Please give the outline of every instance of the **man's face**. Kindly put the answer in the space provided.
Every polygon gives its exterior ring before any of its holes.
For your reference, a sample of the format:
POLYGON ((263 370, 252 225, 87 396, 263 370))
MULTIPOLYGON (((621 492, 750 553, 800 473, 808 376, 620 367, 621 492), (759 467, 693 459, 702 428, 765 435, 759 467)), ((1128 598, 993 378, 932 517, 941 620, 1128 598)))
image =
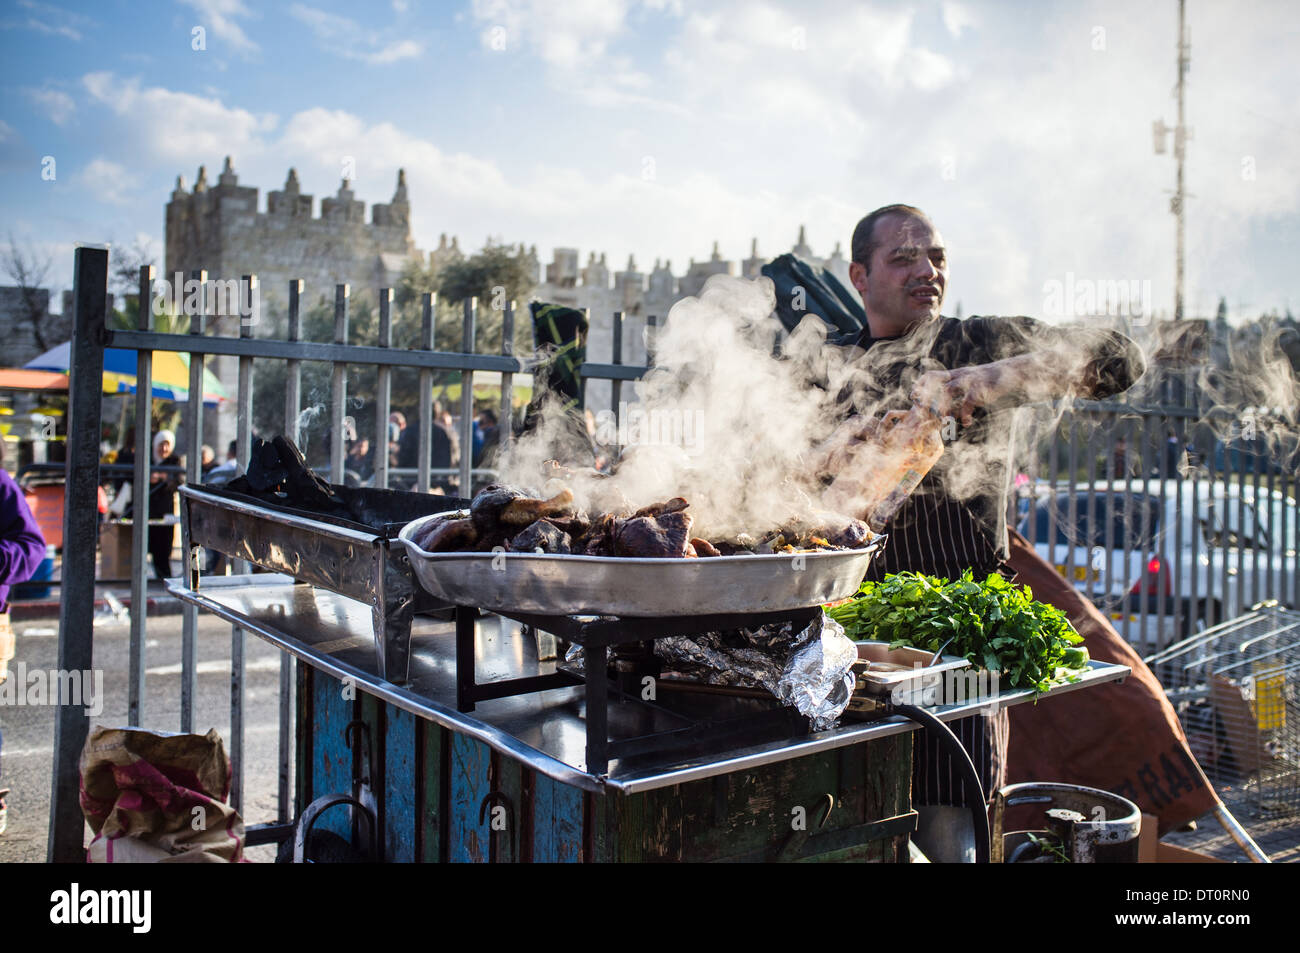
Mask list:
POLYGON ((901 335, 917 325, 938 317, 946 285, 948 265, 941 235, 928 222, 905 214, 887 215, 876 222, 870 272, 861 263, 853 262, 850 267, 850 279, 861 295, 873 335, 879 337, 901 335))

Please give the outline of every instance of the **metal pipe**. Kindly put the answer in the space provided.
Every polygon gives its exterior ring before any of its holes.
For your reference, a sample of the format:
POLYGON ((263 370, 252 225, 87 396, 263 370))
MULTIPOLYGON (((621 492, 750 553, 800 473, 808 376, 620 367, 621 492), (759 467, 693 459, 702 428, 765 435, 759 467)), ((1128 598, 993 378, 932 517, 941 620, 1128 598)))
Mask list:
MULTIPOLYGON (((286 824, 291 818, 291 770, 294 754, 292 747, 292 719, 294 707, 293 657, 281 650, 279 664, 278 753, 279 761, 279 772, 277 798, 277 821, 286 824)), ((297 358, 286 361, 285 433, 296 446, 300 444, 301 365, 297 358)), ((298 342, 301 336, 300 305, 303 282, 300 278, 289 281, 288 330, 287 337, 289 342, 298 342)))
POLYGON ((1271 863, 1269 857, 1255 842, 1250 835, 1237 821, 1222 802, 1218 802, 1214 810, 1216 817, 1227 832, 1243 850, 1253 863, 1271 863))
MULTIPOLYGON (((130 484, 133 503, 131 566, 131 624, 129 642, 127 724, 134 726, 143 726, 142 694, 145 682, 145 645, 147 606, 148 548, 148 511, 149 465, 151 461, 150 427, 152 398, 152 352, 142 350, 137 353, 135 416, 134 477, 130 484)), ((138 294, 138 328, 143 331, 152 331, 152 289, 155 267, 147 265, 140 268, 138 294)))
MULTIPOLYGON (((473 436, 473 370, 465 369, 461 375, 461 430, 459 472, 459 492, 462 497, 468 498, 472 496, 473 436)), ((477 298, 471 297, 464 302, 462 333, 462 351, 467 354, 473 353, 475 346, 475 331, 477 307, 477 298)))
MULTIPOLYGON (((432 370, 426 367, 419 370, 419 392, 417 446, 417 492, 428 493, 430 489, 430 463, 433 420, 432 411, 432 370)), ((435 345, 435 295, 425 292, 422 296, 422 317, 421 348, 427 352, 433 352, 435 345)))
MULTIPOLYGON (((612 318, 612 363, 617 366, 622 364, 624 317, 623 311, 614 311, 612 318)), ((615 426, 617 427, 621 420, 622 381, 615 379, 611 382, 611 407, 614 417, 615 426)), ((583 372, 585 377, 585 366, 583 372)))
MULTIPOLYGON (((505 358, 498 354, 481 354, 391 349, 363 345, 314 342, 291 343, 284 341, 261 338, 249 340, 229 337, 207 339, 208 354, 215 356, 237 356, 248 354, 258 357, 281 359, 294 358, 325 363, 338 361, 352 365, 380 365, 457 371, 464 370, 521 373, 524 369, 517 358, 505 358)), ((143 349, 184 353, 188 351, 185 335, 125 330, 107 330, 105 346, 133 350, 143 349)), ((637 379, 637 373, 631 368, 621 372, 623 380, 637 379)))
MULTIPOLYGON (((344 460, 346 452, 345 418, 347 362, 335 360, 332 365, 331 391, 330 472, 330 483, 344 484, 344 460)), ((336 287, 334 311, 334 336, 336 345, 347 345, 348 319, 349 285, 339 283, 336 287)))
MULTIPOLYGON (((231 628, 231 665, 230 698, 231 738, 230 746, 231 772, 230 802, 237 812, 243 809, 242 792, 243 788, 245 735, 243 702, 244 702, 246 635, 243 629, 236 625, 231 628)), ((238 362, 236 440, 237 457, 247 470, 251 457, 252 421, 253 357, 241 355, 238 362)), ((253 308, 259 303, 256 275, 243 275, 242 287, 249 295, 248 307, 241 310, 241 314, 247 314, 248 318, 241 318, 239 338, 249 339, 260 316, 253 308)), ((234 571, 240 575, 248 573, 248 564, 242 560, 233 560, 234 571)))
MULTIPOLYGON (((93 664, 94 585, 96 550, 93 542, 98 528, 99 451, 108 265, 108 248, 80 246, 75 252, 73 332, 70 345, 69 404, 65 481, 63 578, 68 581, 59 610, 58 670, 91 672, 93 664)), ((79 798, 79 760, 88 732, 88 717, 83 706, 57 705, 54 720, 54 761, 51 785, 47 862, 83 862, 84 819, 79 798)))
MULTIPOLYGON (((377 369, 375 408, 376 422, 374 475, 372 486, 388 489, 389 452, 388 439, 388 426, 391 409, 391 367, 381 364, 377 369)), ((391 308, 393 299, 393 288, 382 288, 379 293, 379 317, 378 344, 381 348, 390 349, 392 344, 391 308)))
MULTIPOLYGON (((513 439, 513 373, 503 371, 501 381, 501 403, 500 418, 498 422, 498 441, 499 453, 504 452, 513 439)), ((506 301, 503 317, 502 344, 502 354, 506 357, 514 357, 514 311, 515 301, 506 301)))
MULTIPOLYGON (((201 289, 197 313, 190 315, 190 325, 187 337, 190 346, 189 386, 191 395, 200 393, 200 399, 187 401, 184 414, 184 426, 191 442, 201 441, 202 425, 202 388, 205 359, 203 336, 205 331, 207 274, 206 270, 195 270, 191 275, 201 289)), ((194 731, 194 713, 197 702, 197 608, 187 604, 182 613, 181 731, 187 733, 194 731)), ((199 481, 199 455, 191 453, 186 463, 188 482, 196 485, 199 481)), ((182 554, 187 563, 182 568, 182 578, 189 580, 194 578, 189 551, 185 550, 182 554)))
MULTIPOLYGON (((286 361, 285 433, 295 446, 301 446, 299 417, 301 412, 301 361, 291 358, 286 361)), ((300 303, 304 282, 300 279, 289 280, 288 329, 287 340, 292 343, 298 342, 301 336, 300 303)))

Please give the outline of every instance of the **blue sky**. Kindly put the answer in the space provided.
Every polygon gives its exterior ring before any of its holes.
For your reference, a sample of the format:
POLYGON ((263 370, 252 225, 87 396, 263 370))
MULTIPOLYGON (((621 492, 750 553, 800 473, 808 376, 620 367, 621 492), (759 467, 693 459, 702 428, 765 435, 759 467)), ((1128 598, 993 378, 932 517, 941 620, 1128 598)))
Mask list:
MULTIPOLYGON (((406 167, 417 243, 429 250, 444 231, 474 249, 488 236, 537 245, 544 262, 556 245, 608 253, 611 266, 671 257, 676 272, 719 242, 725 258, 745 258, 752 237, 768 256, 789 248, 801 223, 819 254, 848 239, 857 217, 879 205, 902 200, 929 210, 951 249, 948 313, 1042 313, 1047 282, 1076 278, 1150 281, 1156 309, 1172 308, 1174 222, 1168 211, 1174 161, 1152 153, 1152 121, 1174 118, 1176 2, 805 2, 616 0, 340 3, 225 0, 76 4, 47 0, 6 0, 0 6, 0 236, 53 256, 50 284, 67 285, 75 242, 151 243, 161 261, 164 205, 179 173, 190 187, 201 163, 213 182, 227 153, 245 185, 280 189, 290 165, 317 200, 336 191, 347 156, 356 165, 355 191, 367 204, 391 198, 397 168, 406 167), (54 181, 41 177, 46 156, 55 159, 54 181)), ((1300 124, 1293 44, 1300 16, 1296 3, 1188 1, 1193 61, 1189 81, 1188 313, 1209 315, 1222 294, 1234 317, 1300 305, 1294 254, 1300 232, 1300 124)))

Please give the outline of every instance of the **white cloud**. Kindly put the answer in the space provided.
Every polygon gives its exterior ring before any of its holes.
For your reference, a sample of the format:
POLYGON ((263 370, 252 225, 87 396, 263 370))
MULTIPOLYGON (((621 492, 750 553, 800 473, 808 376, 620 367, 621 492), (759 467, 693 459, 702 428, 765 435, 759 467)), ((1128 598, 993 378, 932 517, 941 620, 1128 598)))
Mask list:
POLYGON ((978 25, 973 13, 965 4, 956 2, 952 0, 946 0, 942 4, 942 14, 945 27, 953 37, 959 37, 965 28, 978 25))
POLYGON ((248 37, 237 19, 255 16, 253 12, 245 6, 242 0, 178 0, 181 4, 191 7, 199 14, 200 20, 195 25, 203 27, 228 44, 233 49, 246 57, 261 50, 259 45, 248 37))
POLYGON ((34 104, 45 110, 50 121, 61 126, 65 124, 75 111, 75 103, 69 95, 59 90, 45 88, 43 89, 24 89, 25 93, 34 104))
POLYGON ((130 204, 133 192, 139 187, 140 181, 139 176, 129 173, 123 165, 100 157, 91 161, 77 176, 77 182, 97 200, 119 205, 130 204))
POLYGON ((18 0, 17 6, 28 12, 20 19, 0 22, 0 29, 25 28, 52 35, 58 35, 79 42, 83 37, 83 31, 89 27, 92 21, 83 15, 52 5, 31 0, 18 0))
POLYGON ((172 160, 179 159, 202 162, 215 155, 254 153, 262 149, 265 135, 274 129, 279 121, 271 114, 256 115, 246 110, 225 106, 220 100, 158 87, 142 87, 137 79, 122 79, 110 72, 94 72, 83 76, 83 85, 94 99, 106 105, 124 119, 131 141, 142 145, 150 155, 172 160))
POLYGON ((400 39, 390 30, 379 31, 367 29, 354 20, 300 3, 293 3, 289 12, 312 31, 322 49, 335 55, 375 65, 384 65, 405 59, 418 58, 423 51, 423 44, 410 38, 400 39))
POLYGON ((0 142, 5 142, 11 138, 15 138, 15 134, 14 129, 1 119, 0 121, 0 142))

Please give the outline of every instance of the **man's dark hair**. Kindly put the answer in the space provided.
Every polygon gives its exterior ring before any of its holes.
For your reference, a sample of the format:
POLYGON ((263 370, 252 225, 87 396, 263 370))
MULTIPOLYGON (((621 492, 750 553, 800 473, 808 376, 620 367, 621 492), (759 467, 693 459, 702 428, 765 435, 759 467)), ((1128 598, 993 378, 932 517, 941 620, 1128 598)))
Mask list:
POLYGON ((879 244, 874 239, 874 230, 878 220, 892 214, 905 214, 929 222, 929 218, 923 211, 910 205, 892 204, 872 211, 858 222, 854 230, 851 241, 851 260, 863 265, 869 275, 871 258, 879 244))

